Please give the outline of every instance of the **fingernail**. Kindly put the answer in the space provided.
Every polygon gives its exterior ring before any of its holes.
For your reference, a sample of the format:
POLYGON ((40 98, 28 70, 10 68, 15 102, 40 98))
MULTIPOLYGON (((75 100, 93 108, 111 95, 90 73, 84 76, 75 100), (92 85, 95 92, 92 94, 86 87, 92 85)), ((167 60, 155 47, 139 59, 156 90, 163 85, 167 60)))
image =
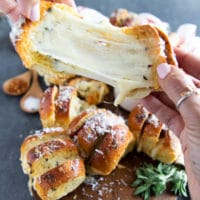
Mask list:
POLYGON ((160 79, 165 79, 168 74, 170 73, 171 69, 170 65, 167 64, 167 63, 164 63, 160 64, 157 68, 157 72, 160 79))
POLYGON ((40 19, 40 3, 39 2, 34 5, 33 6, 31 10, 30 17, 30 18, 32 21, 36 21, 40 19))

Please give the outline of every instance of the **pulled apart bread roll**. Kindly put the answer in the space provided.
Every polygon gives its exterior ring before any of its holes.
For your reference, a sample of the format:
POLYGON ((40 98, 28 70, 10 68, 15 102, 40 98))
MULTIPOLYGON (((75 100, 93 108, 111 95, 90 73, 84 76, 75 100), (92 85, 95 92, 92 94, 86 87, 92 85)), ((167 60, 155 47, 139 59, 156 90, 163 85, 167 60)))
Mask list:
POLYGON ((132 111, 129 116, 128 122, 130 129, 133 133, 136 139, 137 152, 138 151, 139 152, 143 151, 145 153, 153 159, 155 159, 165 163, 172 163, 176 161, 178 161, 182 163, 182 154, 181 145, 179 140, 174 133, 167 128, 156 116, 148 112, 143 106, 139 105, 132 110, 132 111))
POLYGON ((156 72, 156 68, 160 63, 167 62, 171 64, 175 64, 172 48, 168 40, 167 36, 163 37, 165 34, 153 26, 147 25, 120 28, 112 25, 106 21, 98 24, 86 21, 67 5, 41 1, 41 16, 40 20, 36 22, 26 21, 19 33, 16 43, 16 49, 24 64, 28 68, 36 70, 47 79, 53 83, 58 83, 73 76, 72 74, 80 75, 104 82, 118 89, 119 94, 115 101, 115 105, 119 103, 127 96, 132 96, 136 98, 146 96, 150 91, 159 89, 156 72))
POLYGON ((24 173, 29 174, 29 187, 34 189, 42 200, 53 200, 58 199, 66 195, 75 189, 84 181, 85 177, 85 169, 83 160, 79 157, 78 150, 76 146, 68 137, 65 131, 61 128, 55 128, 47 129, 47 128, 40 131, 36 131, 35 134, 31 135, 25 139, 21 147, 21 159, 22 166, 24 173))
POLYGON ((81 100, 77 97, 77 93, 75 88, 70 86, 62 86, 58 87, 56 86, 52 86, 54 87, 50 87, 45 91, 43 96, 41 100, 40 107, 39 111, 40 117, 43 127, 61 127, 65 129, 67 129, 69 124, 72 120, 77 115, 84 110, 90 106, 86 103, 87 102, 81 100))
POLYGON ((133 149, 135 143, 135 139, 133 135, 128 128, 122 118, 104 109, 98 109, 94 110, 89 110, 82 113, 73 120, 70 124, 68 131, 70 135, 78 146, 80 152, 82 157, 86 160, 87 170, 88 173, 102 175, 107 175, 111 173, 116 167, 121 158, 127 153, 133 149))
POLYGON ((96 105, 101 104, 105 96, 109 93, 109 89, 107 85, 105 83, 98 81, 90 79, 83 77, 75 78, 70 81, 68 85, 71 86, 75 87, 79 96, 87 101, 88 104, 90 105, 94 104, 96 105))

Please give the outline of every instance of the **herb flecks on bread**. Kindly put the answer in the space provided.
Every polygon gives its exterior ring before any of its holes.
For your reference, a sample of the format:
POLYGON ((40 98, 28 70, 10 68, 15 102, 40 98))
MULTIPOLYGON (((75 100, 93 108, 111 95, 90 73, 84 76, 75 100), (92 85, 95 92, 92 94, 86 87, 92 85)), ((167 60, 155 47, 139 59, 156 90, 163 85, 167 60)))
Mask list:
POLYGON ((64 79, 69 79, 75 74, 81 75, 101 81, 119 89, 119 96, 115 99, 115 104, 119 103, 127 96, 133 96, 139 98, 143 97, 153 90, 159 89, 156 73, 156 67, 161 63, 166 62, 175 63, 172 50, 167 37, 161 37, 161 33, 155 27, 148 25, 118 28, 107 22, 103 22, 97 24, 86 21, 71 8, 66 5, 42 1, 41 4, 41 19, 37 22, 33 22, 27 21, 23 26, 23 32, 20 36, 16 44, 17 51, 26 67, 36 70, 48 80, 58 84, 60 80, 63 84, 64 79))

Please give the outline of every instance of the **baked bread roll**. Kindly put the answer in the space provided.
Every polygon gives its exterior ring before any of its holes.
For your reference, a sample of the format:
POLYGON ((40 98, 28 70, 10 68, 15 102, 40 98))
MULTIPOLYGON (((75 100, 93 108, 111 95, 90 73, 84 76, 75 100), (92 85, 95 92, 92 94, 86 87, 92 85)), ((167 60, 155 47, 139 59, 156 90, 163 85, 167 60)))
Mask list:
POLYGON ((41 145, 42 143, 51 141, 55 139, 66 139, 66 132, 63 128, 57 127, 55 128, 45 128, 41 130, 34 131, 34 134, 27 136, 24 140, 20 148, 21 154, 20 160, 22 161, 22 167, 25 174, 29 174, 31 171, 30 165, 28 164, 27 159, 27 154, 30 150, 36 146, 41 145), (42 141, 41 139, 42 137, 42 141))
POLYGON ((94 110, 89 110, 84 112, 76 118, 70 123, 68 131, 70 135, 78 146, 81 156, 85 159, 87 167, 87 172, 91 174, 103 175, 107 175, 111 173, 116 167, 121 158, 127 153, 133 149, 135 142, 135 138, 126 125, 124 121, 121 117, 117 116, 109 111, 104 109, 98 109, 94 110))
POLYGON ((168 164, 172 163, 178 160, 182 163, 182 161, 178 159, 182 158, 182 153, 181 146, 180 142, 176 135, 165 126, 156 116, 151 113, 148 112, 143 106, 139 105, 132 110, 132 111, 129 116, 128 121, 128 122, 130 129, 133 133, 136 139, 137 149, 138 152, 142 152, 141 151, 145 153, 153 159, 155 159, 168 164))
POLYGON ((86 100, 89 105, 93 105, 93 104, 97 105, 103 102, 104 97, 109 93, 109 89, 107 85, 105 83, 98 81, 90 79, 83 77, 78 77, 80 78, 75 78, 70 81, 68 85, 71 86, 75 87, 79 96, 84 99, 86 100))
POLYGON ((52 200, 59 199, 64 196, 76 189, 84 180, 85 178, 85 170, 83 160, 79 158, 76 158, 72 160, 69 160, 63 164, 46 172, 36 179, 35 184, 35 188, 37 192, 42 200, 52 200))
POLYGON ((43 1, 41 3, 41 16, 40 20, 36 22, 26 21, 19 33, 16 43, 16 49, 24 64, 28 68, 36 70, 54 83, 58 84, 59 80, 68 79, 75 74, 87 77, 104 82, 118 89, 119 94, 115 101, 116 106, 127 96, 132 96, 136 98, 145 96, 153 90, 159 89, 156 72, 156 67, 161 63, 175 64, 174 55, 170 44, 167 37, 161 37, 158 29, 150 25, 146 25, 120 28, 112 25, 108 22, 96 23, 89 22, 85 20, 80 16, 73 9, 66 5, 43 1))
POLYGON ((66 195, 75 189, 84 181, 85 177, 85 169, 83 160, 79 156, 78 150, 76 146, 69 138, 65 131, 61 128, 47 128, 36 132, 32 135, 27 137, 24 141, 21 147, 21 162, 24 173, 29 174, 29 187, 34 189, 42 200, 53 200, 58 199, 66 195))
POLYGON ((54 87, 50 87, 45 91, 43 96, 41 100, 39 111, 40 117, 43 127, 61 127, 65 129, 67 129, 69 124, 75 116, 76 116, 85 109, 89 107, 89 106, 86 102, 81 100, 77 97, 77 93, 75 88, 70 86, 52 86, 54 87))

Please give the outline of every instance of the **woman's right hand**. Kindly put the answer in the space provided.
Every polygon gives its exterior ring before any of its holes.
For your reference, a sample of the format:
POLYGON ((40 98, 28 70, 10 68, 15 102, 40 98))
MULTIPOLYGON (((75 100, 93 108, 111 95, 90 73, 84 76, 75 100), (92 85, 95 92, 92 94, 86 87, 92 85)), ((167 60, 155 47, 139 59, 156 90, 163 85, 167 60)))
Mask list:
POLYGON ((184 155, 185 165, 188 178, 189 187, 192 199, 197 200, 199 199, 200 183, 200 115, 200 59, 192 55, 177 49, 176 53, 180 68, 166 64, 162 64, 158 66, 157 70, 158 74, 158 80, 165 94, 165 97, 163 93, 159 96, 150 95, 141 102, 146 108, 152 112, 173 131, 179 137, 181 142, 184 155), (184 98, 184 101, 180 100, 184 98))

